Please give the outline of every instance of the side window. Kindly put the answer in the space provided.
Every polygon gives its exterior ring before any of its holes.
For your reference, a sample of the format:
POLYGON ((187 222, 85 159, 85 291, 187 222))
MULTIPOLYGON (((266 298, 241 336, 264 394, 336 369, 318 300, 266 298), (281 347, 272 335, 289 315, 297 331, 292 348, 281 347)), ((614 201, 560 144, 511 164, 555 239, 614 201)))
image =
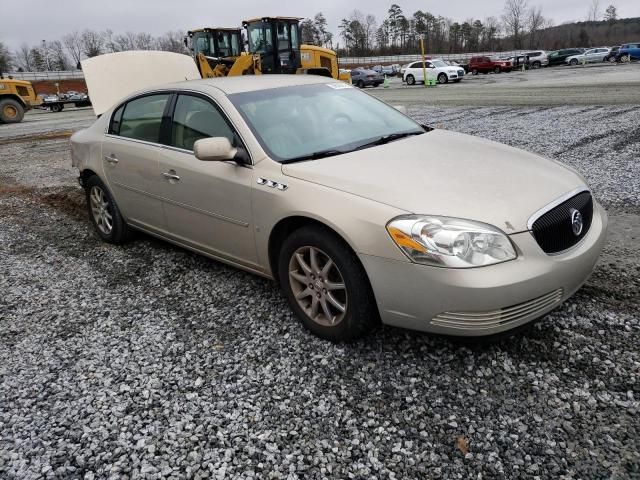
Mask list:
POLYGON ((171 145, 178 148, 192 151, 194 143, 199 139, 211 137, 226 137, 234 144, 234 134, 232 129, 217 108, 208 101, 199 97, 188 95, 180 95, 176 103, 171 132, 171 145))
POLYGON ((159 143, 163 113, 170 95, 168 94, 158 94, 145 96, 128 102, 124 107, 124 111, 121 117, 118 134, 123 137, 159 143))

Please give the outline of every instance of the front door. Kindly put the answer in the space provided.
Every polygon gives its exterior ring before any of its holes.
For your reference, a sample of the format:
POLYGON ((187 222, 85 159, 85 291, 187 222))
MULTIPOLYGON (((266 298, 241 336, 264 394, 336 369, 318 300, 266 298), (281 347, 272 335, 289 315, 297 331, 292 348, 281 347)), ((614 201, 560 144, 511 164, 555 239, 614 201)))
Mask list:
POLYGON ((198 139, 210 137, 226 137, 237 146, 241 140, 220 110, 210 99, 192 94, 180 94, 176 101, 171 128, 170 145, 165 156, 159 158, 160 173, 165 179, 163 202, 169 233, 177 241, 248 266, 256 266, 257 258, 252 224, 251 203, 251 189, 253 185, 253 169, 249 166, 243 166, 231 161, 200 161, 193 155, 193 145, 198 139))
POLYGON ((113 192, 121 212, 129 223, 152 229, 164 229, 165 224, 160 197, 163 186, 159 172, 159 160, 164 157, 166 151, 160 144, 160 132, 164 114, 171 94, 164 93, 143 96, 132 100, 121 106, 115 111, 107 134, 102 142, 102 157, 103 167, 109 187, 113 192))

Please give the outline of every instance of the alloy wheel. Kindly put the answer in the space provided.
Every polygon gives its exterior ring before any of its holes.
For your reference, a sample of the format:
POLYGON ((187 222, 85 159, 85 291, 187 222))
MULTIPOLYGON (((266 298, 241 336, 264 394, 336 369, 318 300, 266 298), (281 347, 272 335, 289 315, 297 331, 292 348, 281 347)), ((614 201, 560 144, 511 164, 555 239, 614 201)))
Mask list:
POLYGON ((337 325, 344 319, 347 309, 348 302, 346 285, 342 275, 334 261, 324 252, 316 247, 304 246, 297 249, 290 258, 289 265, 289 278, 290 286, 297 304, 310 319, 319 325, 332 327, 337 325))
POLYGON ((94 185, 91 189, 90 194, 90 206, 95 223, 102 233, 106 235, 110 235, 113 228, 113 219, 111 213, 109 212, 110 208, 109 199, 103 190, 98 186, 94 185))

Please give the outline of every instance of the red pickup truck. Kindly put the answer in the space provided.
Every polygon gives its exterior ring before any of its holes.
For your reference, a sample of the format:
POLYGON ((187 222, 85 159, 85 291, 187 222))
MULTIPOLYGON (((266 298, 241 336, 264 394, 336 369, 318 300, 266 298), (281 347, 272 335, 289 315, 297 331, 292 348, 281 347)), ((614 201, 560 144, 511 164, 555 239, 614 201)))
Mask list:
POLYGON ((491 72, 497 73, 506 72, 510 72, 512 69, 512 63, 507 60, 501 60, 495 57, 483 56, 478 56, 476 57, 472 57, 469 62, 469 69, 473 75, 477 75, 479 73, 483 73, 485 74, 491 72))

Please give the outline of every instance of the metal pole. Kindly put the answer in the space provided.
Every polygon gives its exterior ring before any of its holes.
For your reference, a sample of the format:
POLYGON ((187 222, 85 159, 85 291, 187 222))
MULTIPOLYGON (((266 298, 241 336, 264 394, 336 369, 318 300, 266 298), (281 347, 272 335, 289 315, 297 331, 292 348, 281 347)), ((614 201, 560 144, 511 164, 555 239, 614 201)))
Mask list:
POLYGON ((424 87, 427 87, 426 65, 425 53, 424 44, 424 40, 422 36, 420 39, 421 51, 422 61, 423 77, 423 81, 424 87))

